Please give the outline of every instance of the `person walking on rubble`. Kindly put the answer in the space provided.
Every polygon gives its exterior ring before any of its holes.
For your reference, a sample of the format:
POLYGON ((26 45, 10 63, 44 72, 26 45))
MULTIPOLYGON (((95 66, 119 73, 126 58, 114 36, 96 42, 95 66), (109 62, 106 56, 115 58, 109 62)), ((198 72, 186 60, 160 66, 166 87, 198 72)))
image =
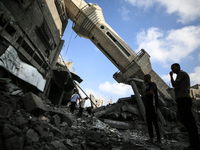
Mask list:
POLYGON ((79 111, 77 116, 80 117, 82 117, 82 114, 85 107, 85 101, 89 98, 87 97, 83 98, 81 98, 81 101, 79 103, 79 111))
POLYGON ((148 74, 147 73, 144 77, 144 81, 146 86, 145 99, 145 106, 146 120, 149 134, 150 140, 150 142, 154 142, 153 125, 154 124, 156 132, 157 138, 157 142, 160 143, 161 143, 161 140, 160 131, 157 119, 158 100, 157 87, 157 86, 154 81, 153 83, 151 80, 151 76, 148 74))
POLYGON ((79 90, 75 89, 74 94, 71 99, 71 105, 70 110, 73 115, 76 105, 77 101, 81 98, 80 97, 78 93, 78 91, 79 90))
POLYGON ((178 113, 181 121, 182 121, 182 123, 188 132, 190 145, 187 149, 191 149, 198 150, 199 148, 199 139, 198 130, 195 119, 193 115, 191 110, 192 104, 192 100, 190 96, 190 78, 188 74, 184 71, 183 71, 178 63, 175 63, 171 65, 171 69, 172 71, 170 73, 171 83, 174 88, 175 95, 175 99, 177 104, 178 113), (173 74, 173 73, 177 74, 177 76, 175 80, 174 81, 173 74))

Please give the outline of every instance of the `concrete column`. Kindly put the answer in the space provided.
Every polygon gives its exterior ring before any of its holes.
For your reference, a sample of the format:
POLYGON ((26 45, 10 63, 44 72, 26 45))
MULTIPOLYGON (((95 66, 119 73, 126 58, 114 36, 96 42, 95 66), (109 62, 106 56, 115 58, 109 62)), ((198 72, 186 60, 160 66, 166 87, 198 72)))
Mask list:
POLYGON ((137 102, 140 109, 140 111, 145 122, 146 122, 145 111, 144 103, 143 102, 141 98, 137 87, 134 81, 132 79, 130 82, 130 86, 131 85, 133 90, 136 97, 137 102))

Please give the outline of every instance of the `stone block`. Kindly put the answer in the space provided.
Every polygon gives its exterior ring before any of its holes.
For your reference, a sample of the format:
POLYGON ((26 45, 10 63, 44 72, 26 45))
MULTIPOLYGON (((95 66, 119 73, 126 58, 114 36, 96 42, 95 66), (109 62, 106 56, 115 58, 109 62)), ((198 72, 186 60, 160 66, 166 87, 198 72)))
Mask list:
POLYGON ((138 109, 132 105, 126 105, 122 106, 122 111, 125 111, 123 112, 127 111, 134 114, 139 115, 141 115, 140 111, 138 110, 140 109, 138 109))
POLYGON ((42 112, 46 112, 46 108, 44 104, 43 103, 42 99, 36 95, 30 92, 26 94, 24 94, 26 95, 22 97, 23 102, 25 107, 27 111, 27 112, 36 113, 37 113, 37 114, 42 112))
POLYGON ((106 107, 105 106, 105 110, 101 110, 99 111, 94 113, 94 116, 98 117, 97 118, 109 113, 113 111, 118 109, 119 107, 120 109, 123 104, 121 103, 116 103, 116 104, 106 107))
POLYGON ((38 142, 39 141, 39 137, 38 135, 34 130, 30 129, 29 129, 26 134, 26 137, 30 139, 30 140, 34 142, 38 142))
POLYGON ((71 127, 73 123, 73 119, 72 118, 68 116, 64 113, 57 111, 53 110, 49 110, 49 111, 52 116, 57 115, 60 117, 60 122, 66 122, 67 123, 69 127, 71 127))
POLYGON ((132 129, 133 127, 131 123, 127 122, 118 121, 106 119, 104 119, 104 123, 109 124, 109 126, 114 127, 112 128, 123 129, 132 129))
POLYGON ((13 111, 13 108, 11 107, 0 107, 0 118, 9 118, 13 111))
POLYGON ((61 121, 59 116, 57 114, 53 116, 51 120, 51 123, 58 127, 59 127, 60 121, 61 121))

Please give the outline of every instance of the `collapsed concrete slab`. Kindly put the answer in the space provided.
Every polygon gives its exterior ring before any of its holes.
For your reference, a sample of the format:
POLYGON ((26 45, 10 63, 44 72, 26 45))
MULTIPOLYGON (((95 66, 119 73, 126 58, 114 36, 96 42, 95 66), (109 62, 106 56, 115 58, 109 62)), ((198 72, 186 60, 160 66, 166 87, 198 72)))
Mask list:
POLYGON ((25 82, 29 83, 34 86, 38 88, 41 92, 42 90, 43 92, 46 81, 43 77, 38 71, 38 70, 26 63, 25 63, 22 61, 20 59, 17 52, 14 47, 10 46, 9 46, 6 51, 0 58, 1 58, 0 65, 1 66, 20 79, 24 80, 25 82))
POLYGON ((111 111, 118 109, 119 107, 120 109, 123 104, 121 103, 116 103, 115 105, 107 106, 109 107, 104 107, 105 109, 104 110, 100 110, 100 111, 94 113, 94 116, 99 117, 100 117, 108 113, 113 112, 111 111))
POLYGON ((126 111, 137 115, 141 115, 141 114, 138 108, 137 108, 132 105, 131 105, 126 104, 122 106, 122 111, 125 112, 126 111))
POLYGON ((22 97, 22 98, 24 105, 28 113, 29 112, 34 114, 38 114, 41 113, 46 112, 46 108, 42 101, 42 99, 36 95, 31 92, 30 92, 26 94, 22 97))
POLYGON ((129 122, 118 121, 106 119, 102 120, 105 121, 103 122, 109 125, 109 126, 114 128, 121 129, 132 129, 133 127, 133 125, 129 122))

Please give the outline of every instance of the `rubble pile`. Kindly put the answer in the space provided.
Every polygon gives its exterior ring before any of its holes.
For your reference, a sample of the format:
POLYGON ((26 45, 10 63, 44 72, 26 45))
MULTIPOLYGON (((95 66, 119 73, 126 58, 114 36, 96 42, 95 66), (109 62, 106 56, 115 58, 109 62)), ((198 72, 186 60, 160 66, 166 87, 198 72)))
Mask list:
MULTIPOLYGON (((111 104, 97 108, 93 111, 95 116, 99 119, 105 123, 109 124, 112 127, 119 129, 130 129, 145 130, 146 126, 145 122, 140 112, 140 110, 135 97, 133 94, 131 97, 123 98, 119 99, 117 103, 111 104)), ((171 103, 160 106, 160 111, 161 109, 164 119, 163 118, 164 121, 166 126, 171 126, 171 124, 176 124, 178 121, 176 111, 176 104, 171 101, 169 102, 171 103)))
MULTIPOLYGON (((1 82, 0 99, 0 146, 2 150, 56 150, 54 149, 63 150, 101 150, 103 149, 108 150, 119 150, 142 149, 146 150, 151 149, 182 149, 187 146, 187 142, 188 140, 186 135, 181 133, 177 124, 173 126, 170 126, 170 131, 174 130, 174 133, 170 132, 167 134, 163 135, 163 144, 153 143, 149 143, 145 124, 142 120, 136 104, 131 101, 128 105, 128 100, 124 101, 120 101, 114 104, 98 108, 94 110, 94 116, 90 116, 85 110, 81 119, 76 116, 78 109, 74 115, 72 115, 69 110, 69 106, 62 106, 59 108, 51 104, 49 100, 40 97, 30 92, 26 93, 10 82, 9 83, 5 82, 1 82), (115 121, 112 119, 117 118, 115 121), (6 85, 10 83, 10 86, 6 85), (8 88, 5 88, 5 84, 8 88)), ((165 129, 166 132, 167 127, 165 129)))

